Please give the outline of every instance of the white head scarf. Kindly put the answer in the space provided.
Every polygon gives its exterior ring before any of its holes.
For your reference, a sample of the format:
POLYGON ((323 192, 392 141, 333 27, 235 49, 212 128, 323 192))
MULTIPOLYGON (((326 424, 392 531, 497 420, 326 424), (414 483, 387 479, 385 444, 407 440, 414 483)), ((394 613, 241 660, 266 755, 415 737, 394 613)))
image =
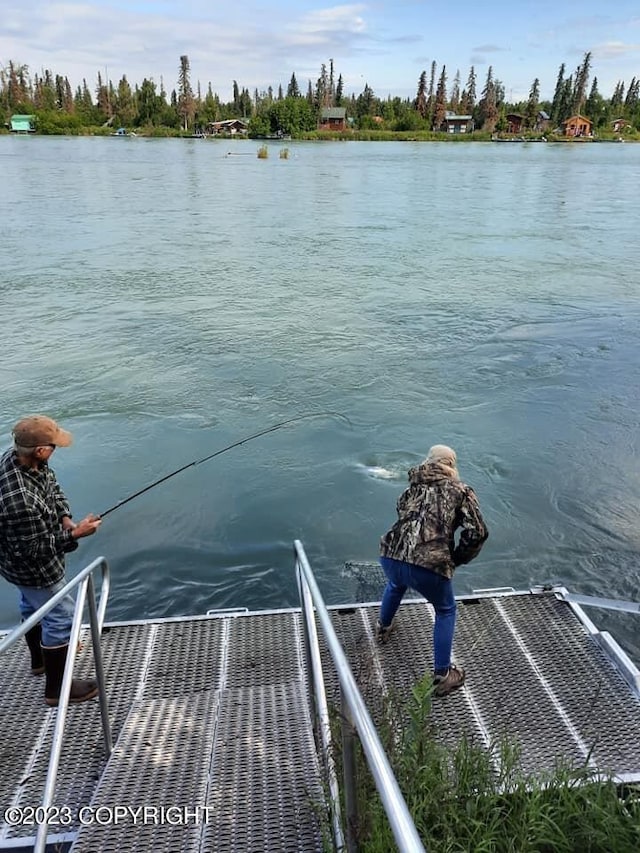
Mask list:
POLYGON ((457 478, 458 475, 457 466, 457 457, 455 451, 451 448, 445 445, 438 444, 430 447, 425 463, 438 463, 451 469, 457 478))

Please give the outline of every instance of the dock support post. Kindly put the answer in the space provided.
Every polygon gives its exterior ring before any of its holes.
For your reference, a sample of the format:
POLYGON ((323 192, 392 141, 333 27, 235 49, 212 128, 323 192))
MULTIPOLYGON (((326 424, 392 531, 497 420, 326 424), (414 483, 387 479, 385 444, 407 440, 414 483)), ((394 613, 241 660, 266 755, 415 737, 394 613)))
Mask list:
POLYGON ((357 853, 358 849, 357 835, 358 815, 356 784, 355 730, 351 717, 351 710, 344 692, 341 687, 341 721, 343 764, 343 772, 345 791, 346 843, 348 853, 357 853))

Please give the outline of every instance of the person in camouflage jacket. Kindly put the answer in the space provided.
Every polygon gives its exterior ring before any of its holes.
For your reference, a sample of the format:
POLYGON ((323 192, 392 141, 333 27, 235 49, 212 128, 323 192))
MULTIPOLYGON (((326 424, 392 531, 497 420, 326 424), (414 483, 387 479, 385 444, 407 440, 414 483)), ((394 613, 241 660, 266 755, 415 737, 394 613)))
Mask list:
POLYGON ((398 520, 380 540, 380 561, 388 580, 383 596, 376 632, 379 642, 386 642, 392 630, 394 617, 406 590, 411 586, 433 605, 435 612, 434 635, 434 693, 441 697, 464 684, 465 671, 450 663, 456 615, 456 605, 452 582, 455 567, 469 562, 478 555, 488 535, 475 492, 458 478, 456 452, 444 445, 433 445, 425 461, 409 471, 409 486, 397 500, 398 520), (456 531, 460 531, 456 544, 456 531))

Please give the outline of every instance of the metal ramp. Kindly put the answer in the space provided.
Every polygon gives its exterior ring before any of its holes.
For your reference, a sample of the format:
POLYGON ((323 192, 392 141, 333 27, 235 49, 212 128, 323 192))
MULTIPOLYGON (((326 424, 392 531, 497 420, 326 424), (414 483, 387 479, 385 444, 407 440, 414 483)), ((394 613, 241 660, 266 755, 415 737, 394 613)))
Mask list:
MULTIPOLYGON (((533 773, 554 769, 559 764, 588 767, 627 782, 640 781, 640 679, 637 669, 614 642, 612 647, 621 655, 616 661, 609 654, 610 637, 605 641, 606 649, 597 640, 598 633, 580 620, 573 607, 553 591, 459 597, 454 659, 468 671, 464 689, 432 703, 433 730, 444 743, 454 746, 463 735, 487 747, 505 737, 520 747, 522 770, 533 773)), ((332 621, 360 689, 377 723, 383 718, 385 700, 406 697, 412 686, 432 667, 433 610, 426 602, 415 600, 401 604, 389 643, 379 647, 374 640, 374 626, 380 607, 375 603, 331 610, 332 621)), ((325 682, 329 702, 339 703, 339 687, 325 652, 325 682)))
MULTIPOLYGON (((70 711, 53 803, 68 807, 75 820, 67 827, 50 820, 48 843, 71 842, 74 853, 101 851, 268 851, 322 851, 325 798, 308 706, 298 611, 254 615, 217 617, 110 626, 101 638, 115 748, 107 763, 100 735, 99 711, 95 702, 77 706, 70 711)), ((0 792, 4 805, 36 806, 41 803, 55 713, 42 705, 42 680, 29 675, 26 648, 16 647, 0 660, 0 725, 4 733, 1 750, 2 778, 0 792)), ((15 849, 21 842, 33 846, 34 826, 13 827, 0 823, 0 849, 15 849)), ((92 658, 86 647, 78 660, 78 674, 90 674, 92 658)))
MULTIPOLYGON (((49 821, 49 848, 83 853, 187 851, 249 853, 272 851, 309 853, 331 849, 331 825, 322 755, 318 754, 310 708, 306 641, 301 609, 258 613, 224 614, 106 626, 101 642, 115 749, 107 761, 97 701, 70 709, 53 803, 68 810, 49 821)), ((609 636, 598 632, 579 607, 567 601, 562 590, 537 590, 519 594, 494 591, 460 598, 454 657, 468 670, 468 683, 457 693, 433 703, 432 722, 438 737, 453 746, 464 734, 487 747, 505 735, 520 746, 524 771, 539 772, 561 762, 585 766, 628 782, 640 780, 640 673, 609 636)), ((382 720, 386 699, 404 698, 414 683, 431 669, 433 610, 421 599, 402 604, 390 643, 377 646, 373 632, 379 604, 372 602, 329 608, 330 619, 374 720, 382 720)), ((23 809, 40 806, 57 712, 42 704, 42 679, 29 675, 27 647, 21 642, 0 656, 0 803, 23 809)), ((33 848, 35 825, 14 826, 0 821, 0 851, 33 848)), ((329 704, 339 708, 342 695, 323 631, 318 635, 329 704)), ((85 631, 85 647, 78 658, 77 675, 90 675, 93 664, 90 635, 85 631)))

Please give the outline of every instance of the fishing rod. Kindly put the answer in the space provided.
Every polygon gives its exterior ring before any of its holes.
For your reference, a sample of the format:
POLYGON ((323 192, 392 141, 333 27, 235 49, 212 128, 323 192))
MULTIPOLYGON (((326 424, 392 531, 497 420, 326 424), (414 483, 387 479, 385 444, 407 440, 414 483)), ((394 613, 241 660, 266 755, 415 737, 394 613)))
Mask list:
POLYGON ((269 433, 276 431, 292 423, 311 418, 324 417, 328 416, 341 418, 350 424, 349 419, 341 413, 330 411, 304 414, 286 420, 237 441, 200 459, 194 460, 157 480, 115 504, 100 514, 99 518, 103 518, 115 510, 160 484, 187 469, 205 462, 230 450, 269 433))

